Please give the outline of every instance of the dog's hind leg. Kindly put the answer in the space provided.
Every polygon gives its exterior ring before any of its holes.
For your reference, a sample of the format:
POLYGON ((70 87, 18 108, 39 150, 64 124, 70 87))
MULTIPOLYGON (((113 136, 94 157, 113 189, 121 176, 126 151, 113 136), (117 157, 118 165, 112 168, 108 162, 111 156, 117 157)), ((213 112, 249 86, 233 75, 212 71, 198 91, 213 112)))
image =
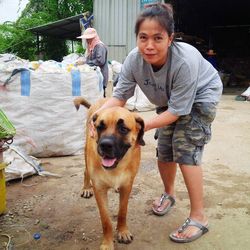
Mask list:
POLYGON ((130 194, 132 187, 132 185, 127 185, 119 188, 120 198, 119 210, 118 217, 117 227, 118 235, 118 242, 127 244, 132 242, 133 238, 133 236, 128 229, 126 221, 127 213, 128 202, 130 194))
POLYGON ((100 247, 101 250, 113 250, 114 248, 113 238, 112 225, 108 210, 107 191, 108 191, 107 188, 101 187, 103 188, 99 189, 95 188, 95 185, 93 185, 94 189, 94 192, 97 203, 98 206, 101 219, 103 231, 103 239, 102 243, 100 247))

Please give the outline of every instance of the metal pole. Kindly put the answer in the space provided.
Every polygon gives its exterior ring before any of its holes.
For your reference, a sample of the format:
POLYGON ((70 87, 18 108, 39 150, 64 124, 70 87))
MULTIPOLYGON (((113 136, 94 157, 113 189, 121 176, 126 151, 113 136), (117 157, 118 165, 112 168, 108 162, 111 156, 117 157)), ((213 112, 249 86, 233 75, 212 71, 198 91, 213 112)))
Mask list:
POLYGON ((36 36, 37 34, 37 55, 39 55, 40 51, 39 40, 39 36, 37 32, 36 36))

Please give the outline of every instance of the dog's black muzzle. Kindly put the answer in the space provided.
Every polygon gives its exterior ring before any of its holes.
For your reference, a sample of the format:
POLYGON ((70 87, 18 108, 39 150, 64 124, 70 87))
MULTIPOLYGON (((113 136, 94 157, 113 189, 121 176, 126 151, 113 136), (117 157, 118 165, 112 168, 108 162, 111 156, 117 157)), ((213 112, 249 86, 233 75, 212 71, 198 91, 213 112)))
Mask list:
POLYGON ((115 154, 116 149, 115 140, 114 138, 110 136, 111 137, 104 137, 99 140, 98 147, 98 153, 102 156, 106 156, 110 158, 112 158, 116 157, 115 154))
POLYGON ((121 159, 122 159, 131 145, 130 144, 125 142, 124 139, 125 138, 119 138, 114 135, 109 135, 111 136, 103 136, 99 139, 97 148, 98 152, 101 157, 108 158, 113 159, 111 158, 116 158, 117 162, 121 159))

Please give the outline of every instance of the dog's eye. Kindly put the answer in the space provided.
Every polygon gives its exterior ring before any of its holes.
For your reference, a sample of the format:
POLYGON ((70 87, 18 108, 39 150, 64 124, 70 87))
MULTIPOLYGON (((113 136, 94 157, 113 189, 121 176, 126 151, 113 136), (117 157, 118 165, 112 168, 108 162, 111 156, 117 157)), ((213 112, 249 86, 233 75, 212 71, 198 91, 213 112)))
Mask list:
POLYGON ((126 127, 122 126, 118 127, 119 134, 120 133, 124 135, 128 134, 130 130, 126 127))
POLYGON ((98 131, 102 131, 106 129, 106 126, 102 120, 99 124, 99 126, 98 124, 96 128, 97 130, 98 131))
POLYGON ((119 119, 117 123, 117 129, 120 134, 124 135, 129 134, 127 133, 131 130, 126 127, 123 119, 119 119))

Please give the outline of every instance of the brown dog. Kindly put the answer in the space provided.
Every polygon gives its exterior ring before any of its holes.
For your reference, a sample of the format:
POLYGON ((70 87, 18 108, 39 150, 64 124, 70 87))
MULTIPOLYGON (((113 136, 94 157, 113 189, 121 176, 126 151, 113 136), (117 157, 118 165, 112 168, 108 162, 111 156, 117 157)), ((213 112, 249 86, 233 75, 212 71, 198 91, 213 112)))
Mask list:
POLYGON ((85 150, 85 163, 84 184, 82 194, 83 198, 88 198, 93 195, 92 186, 94 191, 95 196, 99 210, 102 224, 104 237, 100 249, 114 249, 112 227, 111 221, 108 212, 107 195, 108 189, 112 188, 119 189, 120 199, 117 227, 118 233, 118 242, 123 243, 129 243, 133 240, 133 236, 129 231, 126 223, 127 209, 129 196, 131 191, 133 182, 139 167, 141 150, 139 145, 145 145, 143 140, 144 128, 144 122, 137 114, 133 113, 122 107, 113 107, 97 111, 104 103, 108 99, 102 99, 92 106, 84 99, 80 97, 73 100, 77 110, 81 104, 89 109, 87 121, 86 141, 85 150), (88 126, 91 118, 95 128, 95 132, 93 137, 90 136, 88 126))

